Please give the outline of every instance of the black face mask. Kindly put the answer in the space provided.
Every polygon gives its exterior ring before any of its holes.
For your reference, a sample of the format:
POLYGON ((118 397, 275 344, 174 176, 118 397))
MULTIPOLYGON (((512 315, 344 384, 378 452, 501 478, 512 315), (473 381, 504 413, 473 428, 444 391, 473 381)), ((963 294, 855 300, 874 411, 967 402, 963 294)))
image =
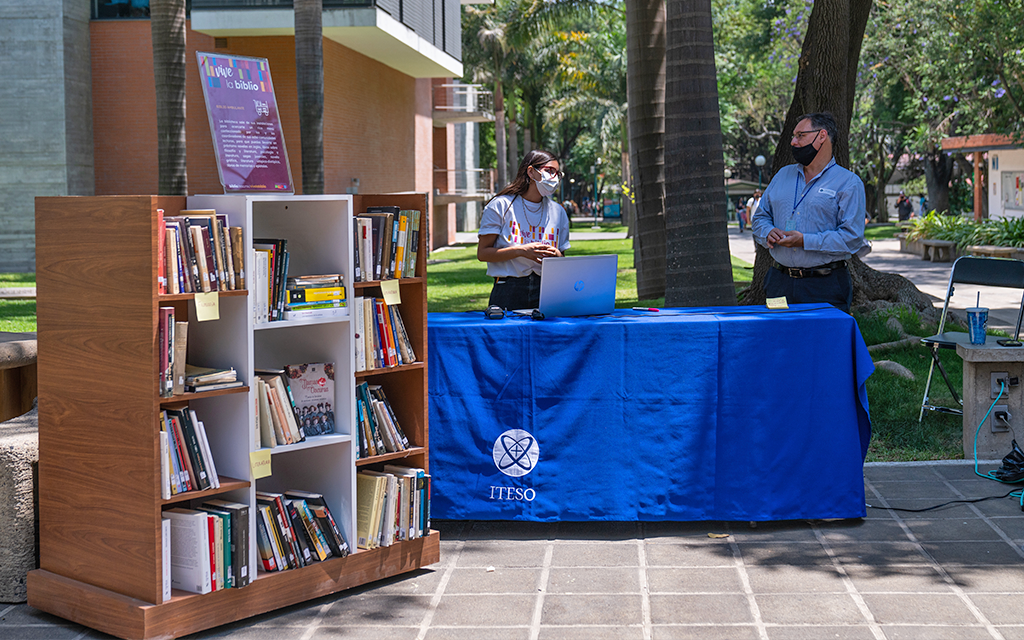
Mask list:
POLYGON ((801 147, 791 147, 792 153, 795 160, 802 165, 807 166, 813 161, 820 149, 814 149, 813 142, 801 147))

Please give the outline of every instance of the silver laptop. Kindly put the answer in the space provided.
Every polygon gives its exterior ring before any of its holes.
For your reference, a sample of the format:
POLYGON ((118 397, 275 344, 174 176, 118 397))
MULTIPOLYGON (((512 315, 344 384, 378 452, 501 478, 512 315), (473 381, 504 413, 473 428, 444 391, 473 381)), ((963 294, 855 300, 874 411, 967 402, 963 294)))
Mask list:
MULTIPOLYGON (((541 264, 541 278, 539 310, 546 317, 609 314, 614 310, 617 270, 617 254, 608 255, 578 256, 544 258, 541 264)), ((528 313, 532 310, 517 310, 528 313)))

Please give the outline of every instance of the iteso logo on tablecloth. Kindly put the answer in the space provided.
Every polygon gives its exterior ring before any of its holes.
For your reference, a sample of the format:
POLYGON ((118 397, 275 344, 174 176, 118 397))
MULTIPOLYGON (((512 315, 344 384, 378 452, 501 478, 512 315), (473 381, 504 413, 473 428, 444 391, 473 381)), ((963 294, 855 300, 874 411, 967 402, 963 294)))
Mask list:
POLYGON ((499 471, 506 475, 513 477, 520 477, 528 474, 533 470, 539 459, 539 447, 535 438, 529 433, 520 429, 512 429, 504 432, 495 440, 492 452, 494 462, 499 471))

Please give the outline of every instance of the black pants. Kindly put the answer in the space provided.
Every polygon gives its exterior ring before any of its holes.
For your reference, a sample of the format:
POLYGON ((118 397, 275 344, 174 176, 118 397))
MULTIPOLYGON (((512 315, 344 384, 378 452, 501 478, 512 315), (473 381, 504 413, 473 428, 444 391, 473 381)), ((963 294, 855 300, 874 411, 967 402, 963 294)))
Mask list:
POLYGON ((540 285, 540 276, 532 272, 529 276, 521 277, 504 277, 496 278, 489 300, 489 305, 496 305, 506 310, 527 309, 535 309, 539 307, 540 285))
POLYGON ((788 302, 797 304, 808 303, 829 303, 848 314, 852 300, 852 285, 848 269, 834 269, 828 276, 816 277, 793 278, 775 268, 769 268, 765 280, 765 295, 770 298, 786 296, 788 302))

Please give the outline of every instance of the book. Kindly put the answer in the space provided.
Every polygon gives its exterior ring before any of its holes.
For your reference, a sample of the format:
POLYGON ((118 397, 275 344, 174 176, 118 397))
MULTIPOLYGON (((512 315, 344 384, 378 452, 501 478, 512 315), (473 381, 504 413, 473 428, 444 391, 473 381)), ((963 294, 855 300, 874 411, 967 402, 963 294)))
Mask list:
POLYGON ((406 245, 408 236, 409 216, 407 211, 401 211, 399 215, 397 243, 394 266, 394 277, 399 278, 403 277, 405 266, 406 245))
POLYGON ((160 307, 158 311, 158 343, 160 362, 160 369, 158 386, 160 397, 171 397, 173 388, 173 339, 174 315, 175 311, 173 307, 160 307))
POLYGON ((417 264, 419 241, 419 229, 421 212, 418 210, 411 210, 410 213, 412 220, 412 236, 408 241, 408 247, 406 253, 407 263, 406 267, 403 271, 404 277, 416 277, 417 264))
POLYGON ((258 249, 254 249, 253 282, 253 307, 254 323, 263 324, 270 321, 269 310, 269 292, 270 252, 258 249))
POLYGON ((164 210, 158 207, 156 211, 157 245, 157 290, 158 294, 166 294, 168 290, 166 247, 166 227, 164 223, 164 210))
POLYGON ((258 553, 260 557, 262 566, 265 571, 284 570, 278 563, 278 558, 270 541, 270 535, 267 529, 269 508, 265 506, 258 506, 257 511, 256 524, 258 553))
POLYGON ((353 308, 354 330, 355 371, 362 371, 367 369, 366 364, 365 327, 364 316, 362 310, 362 298, 355 298, 354 302, 357 303, 353 308))
POLYGON ((303 309, 284 309, 282 320, 303 320, 344 317, 348 315, 348 311, 346 307, 325 306, 321 308, 303 309))
POLYGON ((315 517, 318 524, 334 557, 344 557, 350 554, 350 549, 322 494, 296 490, 287 490, 284 495, 287 499, 304 501, 315 517))
POLYGON ((198 483, 196 479, 196 472, 193 467, 192 461, 186 442, 186 437, 182 425, 182 420, 178 412, 172 412, 172 410, 165 410, 169 427, 169 434, 173 434, 175 441, 174 445, 179 461, 179 466, 182 471, 182 481, 185 491, 190 491, 198 488, 198 483))
POLYGON ((177 428, 179 428, 183 438, 186 455, 186 464, 189 469, 189 473, 194 489, 202 491, 211 488, 211 482, 201 447, 198 433, 195 426, 192 422, 190 412, 186 409, 166 409, 169 415, 177 428))
POLYGON ((170 600, 172 593, 172 564, 171 518, 161 517, 161 564, 162 586, 162 602, 166 602, 170 600))
POLYGON ((173 322, 173 354, 171 366, 171 374, 172 378, 171 387, 171 395, 182 395, 185 391, 185 378, 187 345, 187 341, 189 322, 173 322))
POLYGON ((345 300, 345 289, 341 286, 324 286, 326 287, 294 288, 288 289, 288 299, 289 303, 301 303, 340 300, 345 300))
POLYGON ((212 577, 210 566, 209 524, 207 513, 202 511, 180 508, 173 508, 162 511, 162 516, 170 520, 171 556, 171 587, 199 594, 212 592, 212 577))
POLYGON ((246 290, 246 282, 244 262, 245 249, 243 239, 243 231, 241 227, 230 227, 229 232, 232 254, 232 265, 235 271, 236 287, 239 290, 246 290))
POLYGON ((217 384, 225 382, 233 382, 237 380, 237 372, 233 367, 223 368, 218 368, 202 367, 189 364, 185 364, 184 383, 191 386, 203 386, 209 384, 217 384))
POLYGON ((312 511, 304 500, 292 500, 302 521, 308 534, 309 539, 312 545, 311 552, 315 552, 319 560, 324 560, 331 556, 331 551, 326 538, 317 521, 312 511))
POLYGON ((232 583, 234 587, 239 588, 248 585, 250 581, 248 562, 250 545, 249 538, 249 507, 245 504, 218 499, 204 501, 202 506, 220 510, 231 515, 231 569, 233 576, 232 583))
POLYGON ((383 507, 384 492, 386 483, 383 478, 378 477, 362 472, 357 472, 357 548, 364 549, 372 549, 379 546, 379 534, 380 512, 383 507))
POLYGON ((257 386, 257 402, 258 406, 257 417, 259 436, 259 443, 261 447, 268 448, 275 448, 278 443, 276 432, 274 426, 267 393, 267 385, 263 380, 257 377, 255 381, 257 386))
POLYGON ((275 520, 280 547, 288 568, 298 568, 305 565, 301 559, 301 555, 298 549, 288 513, 282 499, 282 494, 257 491, 256 496, 257 505, 269 506, 275 520))
POLYGON ((159 434, 160 458, 161 488, 161 497, 164 501, 170 499, 172 494, 171 489, 171 482, 170 471, 171 465, 169 457, 169 445, 168 434, 162 429, 159 434))
POLYGON ((285 369, 298 420, 307 435, 319 435, 335 432, 335 420, 334 407, 335 401, 334 378, 334 363, 327 362, 287 365, 285 369))
POLYGON ((209 443, 204 423, 198 419, 194 410, 189 409, 189 414, 197 433, 204 464, 208 472, 211 488, 220 488, 220 483, 219 476, 209 443))
POLYGON ((303 562, 307 565, 314 561, 311 541, 310 541, 308 532, 295 504, 293 500, 285 500, 284 502, 299 551, 303 562))

